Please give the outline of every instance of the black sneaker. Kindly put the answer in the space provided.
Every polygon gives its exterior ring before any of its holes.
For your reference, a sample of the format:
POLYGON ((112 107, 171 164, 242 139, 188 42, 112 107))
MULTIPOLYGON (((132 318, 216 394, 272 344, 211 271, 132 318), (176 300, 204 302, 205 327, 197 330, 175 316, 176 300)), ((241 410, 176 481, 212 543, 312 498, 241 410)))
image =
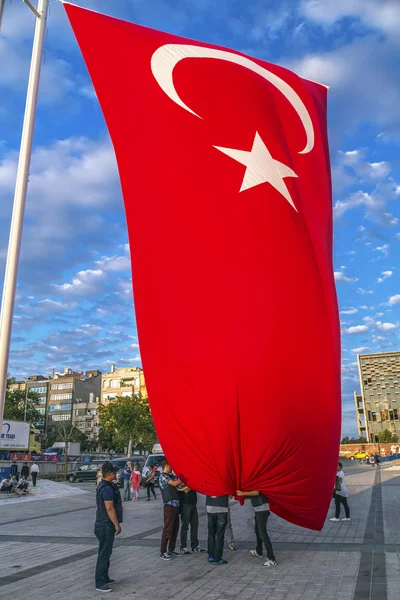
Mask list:
POLYGON ((96 591, 101 592, 112 592, 112 590, 108 585, 104 585, 100 587, 96 587, 96 591))
POLYGON ((111 579, 109 579, 106 584, 108 585, 115 584, 116 582, 115 580, 111 579))

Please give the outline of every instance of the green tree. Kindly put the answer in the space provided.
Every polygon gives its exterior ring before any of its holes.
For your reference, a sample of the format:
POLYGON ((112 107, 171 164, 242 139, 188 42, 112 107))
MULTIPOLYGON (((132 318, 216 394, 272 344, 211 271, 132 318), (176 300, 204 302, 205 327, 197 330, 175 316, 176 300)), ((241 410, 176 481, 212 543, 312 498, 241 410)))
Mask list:
POLYGON ((34 423, 44 418, 35 407, 35 405, 38 401, 39 397, 38 394, 30 392, 28 387, 28 396, 26 400, 26 390, 11 390, 10 386, 16 382, 16 378, 9 378, 7 381, 7 386, 4 413, 4 418, 7 419, 19 421, 24 421, 25 411, 25 403, 26 405, 26 421, 34 423))
POLYGON ((367 442, 366 438, 361 437, 355 438, 354 437, 350 438, 347 436, 341 440, 341 444, 363 444, 367 443, 367 442))
POLYGON ((103 449, 120 452, 130 447, 139 451, 150 450, 156 441, 156 434, 148 400, 139 394, 125 397, 118 397, 99 407, 99 422, 100 426, 99 437, 99 441, 103 449))
POLYGON ((378 437, 379 443, 397 443, 399 439, 398 435, 391 432, 387 429, 386 428, 383 432, 379 433, 378 437))

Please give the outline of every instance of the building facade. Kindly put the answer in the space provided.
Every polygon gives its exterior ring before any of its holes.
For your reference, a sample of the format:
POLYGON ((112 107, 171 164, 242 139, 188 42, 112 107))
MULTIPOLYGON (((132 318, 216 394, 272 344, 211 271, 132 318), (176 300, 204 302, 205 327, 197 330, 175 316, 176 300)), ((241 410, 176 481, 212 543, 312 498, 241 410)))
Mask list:
POLYGON ((147 391, 144 378, 143 369, 135 366, 115 369, 115 365, 111 365, 111 372, 103 374, 102 381, 101 402, 105 403, 119 396, 121 397, 130 396, 134 394, 141 393, 144 398, 147 398, 147 391))
POLYGON ((360 381, 361 394, 354 392, 359 437, 365 437, 366 441, 374 443, 378 441, 378 435, 386 429, 400 436, 400 352, 389 352, 385 353, 358 355, 358 365, 360 381))
POLYGON ((35 409, 39 412, 41 416, 40 420, 33 424, 37 427, 37 428, 46 432, 47 418, 47 411, 49 395, 49 379, 40 375, 33 376, 29 376, 26 382, 28 389, 28 393, 34 393, 38 395, 38 400, 34 403, 35 409))
POLYGON ((83 372, 74 372, 70 369, 65 369, 63 373, 55 373, 48 383, 50 387, 48 405, 47 427, 48 433, 60 424, 70 425, 74 424, 90 437, 89 428, 86 428, 86 419, 76 419, 81 415, 75 411, 96 410, 97 415, 97 405, 100 399, 101 393, 101 380, 102 376, 101 372, 97 370, 83 372), (95 409, 86 407, 94 405, 95 409))
POLYGON ((41 375, 32 375, 25 381, 14 381, 9 387, 10 391, 18 391, 37 394, 39 398, 34 404, 35 409, 40 413, 41 417, 37 422, 33 423, 37 428, 45 431, 47 422, 47 409, 49 394, 49 379, 41 375))

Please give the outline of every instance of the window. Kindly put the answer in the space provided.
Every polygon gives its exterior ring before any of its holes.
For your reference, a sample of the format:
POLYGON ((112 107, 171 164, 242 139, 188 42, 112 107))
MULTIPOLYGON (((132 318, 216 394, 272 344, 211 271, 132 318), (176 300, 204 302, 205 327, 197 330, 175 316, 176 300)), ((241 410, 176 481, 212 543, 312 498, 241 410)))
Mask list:
POLYGON ((94 397, 94 393, 90 393, 89 396, 89 401, 90 403, 94 403, 95 399, 94 397))
POLYGON ((111 383, 110 387, 113 388, 118 388, 119 386, 119 381, 116 379, 112 380, 111 379, 111 383))
POLYGON ((372 412, 372 421, 376 422, 377 420, 377 416, 376 412, 372 412))
POLYGON ((393 409, 393 412, 394 420, 398 420, 398 409, 393 409))
POLYGON ((65 400, 72 399, 72 393, 67 393, 65 394, 51 394, 50 397, 51 400, 65 400))
POLYGON ((68 411, 66 410, 71 410, 72 406, 71 404, 65 403, 60 403, 62 404, 49 405, 49 411, 51 412, 61 410, 68 411))
POLYGON ((105 388, 109 388, 110 381, 106 379, 105 379, 103 383, 103 387, 105 388))
POLYGON ((78 471, 88 471, 89 469, 89 465, 84 465, 80 467, 79 466, 78 471))
POLYGON ((48 392, 46 387, 42 387, 34 388, 30 387, 29 390, 31 392, 40 394, 48 392))
POLYGON ((62 390, 71 389, 73 388, 73 384, 71 383, 62 383, 60 384, 52 384, 51 386, 51 390, 62 390))
POLYGON ((45 414, 45 409, 44 407, 41 407, 36 409, 40 414, 45 414))
POLYGON ((51 417, 52 421, 69 421, 70 419, 70 415, 54 415, 51 417))

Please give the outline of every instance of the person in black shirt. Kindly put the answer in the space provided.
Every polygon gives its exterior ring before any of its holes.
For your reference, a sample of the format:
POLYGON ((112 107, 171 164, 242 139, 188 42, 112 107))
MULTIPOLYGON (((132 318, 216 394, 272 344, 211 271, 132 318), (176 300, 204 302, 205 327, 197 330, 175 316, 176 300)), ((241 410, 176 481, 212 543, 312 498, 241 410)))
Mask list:
POLYGON ((22 467, 21 472, 21 477, 24 476, 27 481, 28 479, 30 470, 28 465, 26 461, 22 467))
POLYGON ((204 548, 200 547, 198 538, 199 520, 197 508, 197 492, 187 487, 179 494, 180 504, 181 528, 181 542, 180 546, 181 554, 190 554, 190 550, 187 546, 188 529, 190 524, 191 544, 192 552, 205 552, 204 548))
POLYGON ((99 546, 95 576, 96 591, 107 592, 112 592, 108 584, 116 583, 109 576, 110 557, 112 553, 115 536, 121 534, 121 528, 120 524, 123 520, 122 504, 119 490, 115 483, 117 469, 109 462, 102 464, 102 472, 103 478, 97 487, 96 492, 96 502, 97 508, 94 532, 99 542, 99 546))

